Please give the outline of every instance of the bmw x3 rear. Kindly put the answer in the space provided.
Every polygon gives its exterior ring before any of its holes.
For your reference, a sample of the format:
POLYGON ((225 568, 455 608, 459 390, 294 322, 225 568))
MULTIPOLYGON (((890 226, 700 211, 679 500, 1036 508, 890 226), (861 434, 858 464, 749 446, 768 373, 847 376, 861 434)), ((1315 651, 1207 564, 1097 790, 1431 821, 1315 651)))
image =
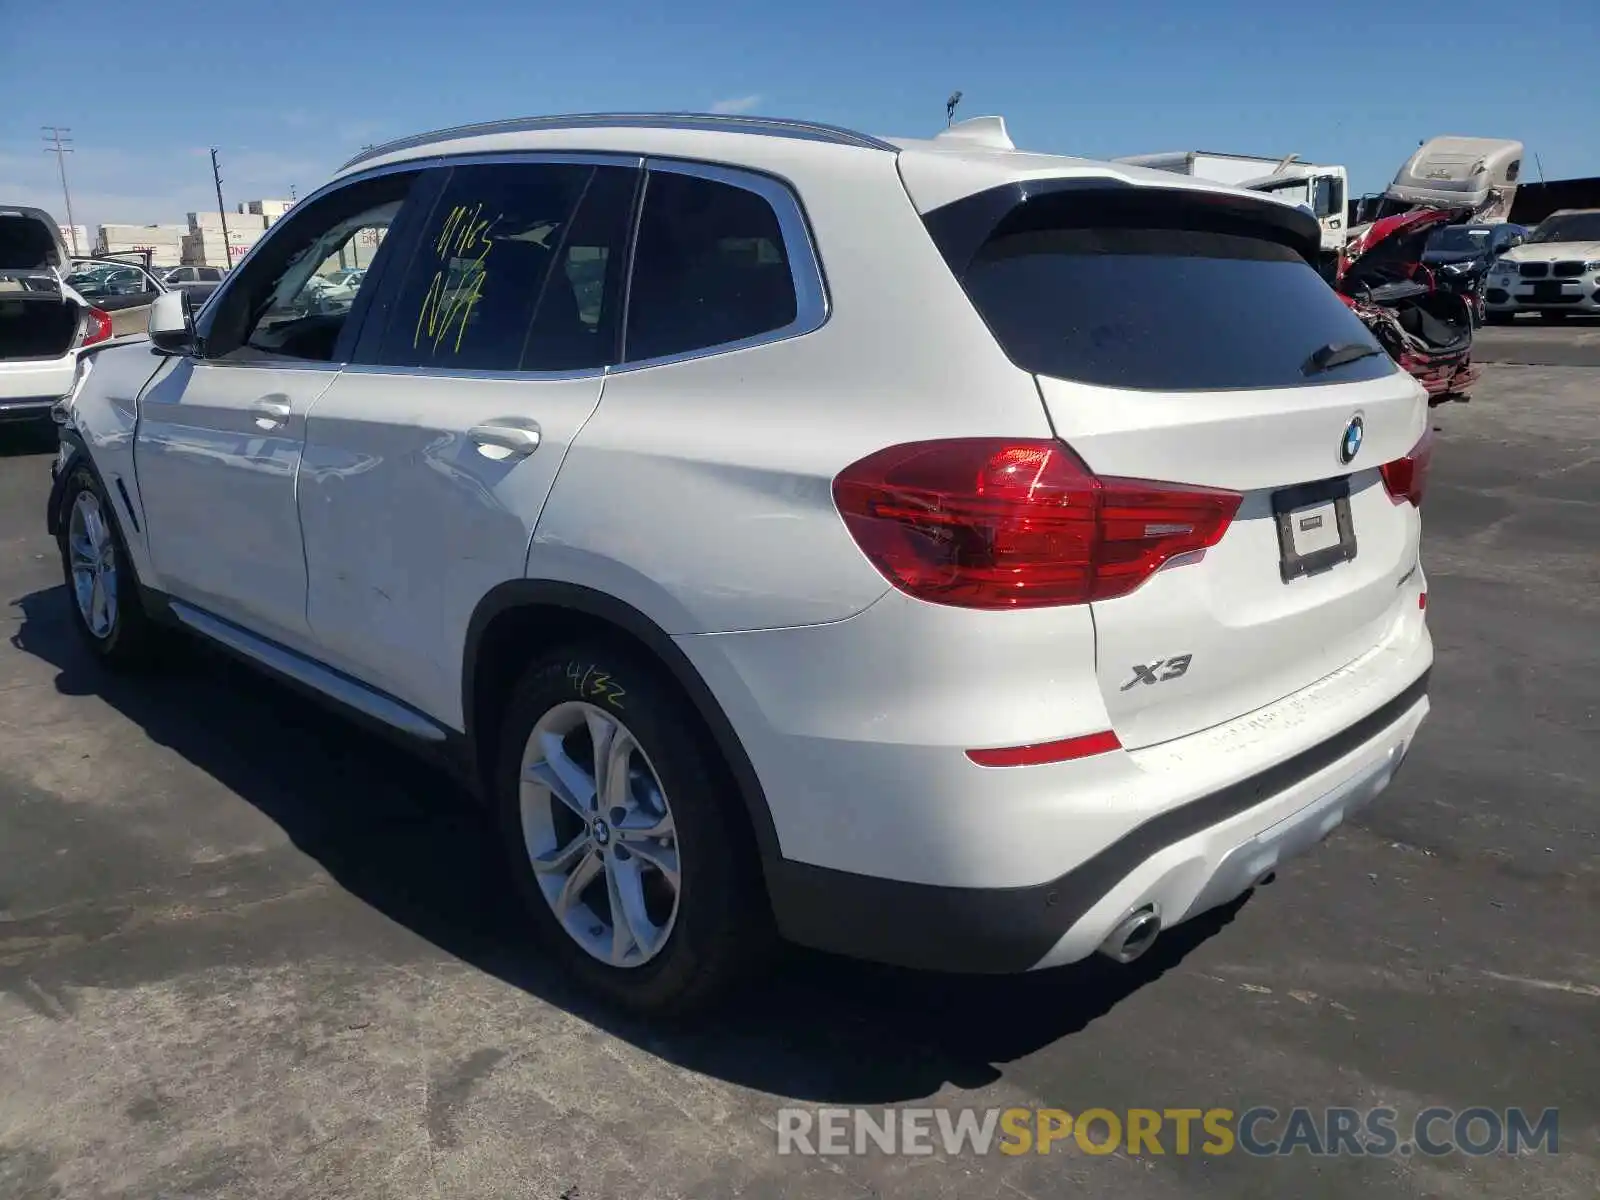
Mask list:
MULTIPOLYGON (((904 965, 1001 973, 1070 963, 1099 949, 1124 962, 1147 950, 1160 930, 1238 897, 1385 789, 1425 717, 1431 655, 1418 519, 1431 445, 1425 399, 1315 273, 1315 223, 1246 195, 1002 149, 903 143, 898 170, 914 212, 893 220, 902 321, 886 322, 839 286, 834 323, 876 331, 873 347, 833 353, 823 329, 790 372, 851 401, 788 416, 794 383, 748 427, 827 480, 840 531, 794 550, 841 589, 871 568, 890 588, 850 618, 680 641, 722 698, 767 790, 783 860, 767 875, 781 928, 799 941, 904 965)), ((817 248, 829 271, 837 253, 825 238, 817 248)))
POLYGON ((448 131, 377 149, 307 201, 231 275, 197 321, 160 305, 151 329, 162 367, 142 347, 108 350, 73 406, 51 513, 87 639, 107 661, 133 652, 147 612, 187 627, 397 727, 464 751, 474 783, 493 802, 536 928, 580 976, 621 1003, 656 1012, 701 1004, 746 969, 774 932, 812 947, 914 967, 998 974, 1143 953, 1163 930, 1238 897, 1381 793, 1425 720, 1431 653, 1418 536, 1430 451, 1426 398, 1320 277, 1316 220, 1269 197, 1137 168, 1019 152, 985 119, 931 140, 886 141, 810 125, 738 119, 586 118, 448 131), (379 253, 348 312, 306 315, 293 301, 295 262, 313 265, 377 221, 379 253), (234 426, 202 442, 198 422, 250 402, 250 364, 322 359, 272 371, 277 393, 236 418, 273 431, 233 477, 234 426), (286 567, 250 581, 253 558, 219 565, 205 538, 246 487, 255 555, 282 550, 286 567), (281 302, 283 317, 229 371, 216 370, 257 313, 281 302), (527 199, 554 162, 562 208, 527 199), (113 430, 139 396, 137 436, 113 430))

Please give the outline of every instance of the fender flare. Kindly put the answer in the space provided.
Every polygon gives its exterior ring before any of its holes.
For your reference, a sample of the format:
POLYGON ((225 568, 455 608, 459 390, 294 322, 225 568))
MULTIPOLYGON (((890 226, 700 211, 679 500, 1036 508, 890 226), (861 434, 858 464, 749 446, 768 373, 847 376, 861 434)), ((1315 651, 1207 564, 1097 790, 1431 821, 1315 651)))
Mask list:
POLYGON ((65 497, 65 490, 71 467, 82 461, 104 488, 104 482, 82 437, 74 430, 58 427, 58 435, 62 445, 72 447, 71 456, 64 462, 58 458, 51 466, 52 482, 47 501, 46 518, 46 531, 52 539, 59 537, 62 505, 65 497))
POLYGON ((782 860, 776 830, 765 794, 750 758, 717 699, 690 660, 661 627, 636 608, 609 595, 581 585, 549 580, 519 579, 500 583, 481 599, 468 625, 463 657, 462 696, 464 724, 475 755, 478 741, 475 696, 476 670, 480 642, 493 619, 512 609, 536 606, 553 607, 596 618, 620 628, 647 647, 693 705, 727 765, 748 817, 764 867, 782 860))

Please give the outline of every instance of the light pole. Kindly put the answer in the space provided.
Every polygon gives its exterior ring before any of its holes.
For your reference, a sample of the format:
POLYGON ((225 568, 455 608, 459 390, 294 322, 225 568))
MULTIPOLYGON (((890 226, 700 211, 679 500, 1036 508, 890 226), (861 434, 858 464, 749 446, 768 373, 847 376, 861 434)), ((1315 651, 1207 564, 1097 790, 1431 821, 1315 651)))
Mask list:
POLYGON ((221 221, 226 263, 227 267, 231 270, 232 264, 230 238, 228 233, 226 212, 222 194, 220 170, 217 149, 212 147, 210 151, 219 216, 221 221))
POLYGON ((70 133, 70 128, 54 126, 42 126, 45 141, 53 143, 45 148, 45 153, 56 153, 68 219, 67 223, 74 257, 81 253, 77 239, 75 220, 72 209, 64 162, 64 155, 74 151, 67 145, 72 139, 62 135, 70 133))

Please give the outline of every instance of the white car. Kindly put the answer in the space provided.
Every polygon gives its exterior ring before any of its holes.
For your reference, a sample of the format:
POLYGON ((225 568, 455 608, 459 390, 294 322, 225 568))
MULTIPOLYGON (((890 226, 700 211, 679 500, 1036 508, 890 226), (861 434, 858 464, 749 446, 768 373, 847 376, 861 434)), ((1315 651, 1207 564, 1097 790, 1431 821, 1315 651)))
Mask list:
POLYGON ((1510 320, 1517 312, 1538 312, 1544 320, 1560 320, 1573 313, 1592 315, 1600 312, 1600 209, 1558 211, 1545 218, 1522 244, 1514 247, 1499 258, 1488 273, 1485 300, 1486 315, 1495 324, 1510 320))
POLYGON ((597 117, 520 120, 421 135, 364 153, 271 229, 191 324, 174 296, 157 301, 146 345, 100 354, 69 410, 49 509, 82 638, 109 665, 141 660, 168 624, 192 631, 444 756, 492 807, 536 930, 593 988, 642 1011, 692 1008, 757 961, 773 933, 823 949, 914 966, 1001 973, 1145 951, 1159 931, 1240 895, 1386 787, 1425 718, 1430 660, 1418 519, 1429 454, 1426 398, 1315 273, 1317 221, 1269 198, 1160 172, 1015 151, 970 122, 934 139, 890 141, 819 125, 727 117, 597 117), (315 265, 375 230, 387 232, 348 312, 308 314, 300 301, 315 265))
POLYGON ((58 226, 48 213, 38 209, 0 206, 0 422, 41 419, 72 390, 81 349, 112 337, 112 317, 86 300, 64 280, 73 267, 58 226))

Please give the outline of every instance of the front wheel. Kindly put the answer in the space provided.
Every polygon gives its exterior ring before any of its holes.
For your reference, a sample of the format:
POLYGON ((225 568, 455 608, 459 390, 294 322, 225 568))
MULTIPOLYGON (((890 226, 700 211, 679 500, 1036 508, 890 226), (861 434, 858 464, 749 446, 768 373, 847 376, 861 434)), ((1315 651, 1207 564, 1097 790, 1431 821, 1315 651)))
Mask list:
POLYGON ((142 608, 136 580, 109 501, 93 472, 81 464, 75 467, 65 489, 58 538, 65 580, 72 603, 73 625, 93 655, 108 666, 121 669, 146 664, 159 633, 142 608))
POLYGON ((752 840, 705 734, 676 690, 643 665, 605 648, 572 648, 532 664, 514 695, 502 735, 497 797, 501 826, 517 882, 540 938, 585 985, 623 1007, 646 1013, 681 1014, 706 1007, 762 957, 771 939, 752 840))
POLYGON ((1486 313, 1485 323, 1492 326, 1504 326, 1512 324, 1514 315, 1512 312, 1491 310, 1486 313))
POLYGON ((1541 320, 1546 323, 1559 323, 1565 320, 1569 315, 1567 312, 1558 310, 1542 310, 1540 313, 1541 320))

